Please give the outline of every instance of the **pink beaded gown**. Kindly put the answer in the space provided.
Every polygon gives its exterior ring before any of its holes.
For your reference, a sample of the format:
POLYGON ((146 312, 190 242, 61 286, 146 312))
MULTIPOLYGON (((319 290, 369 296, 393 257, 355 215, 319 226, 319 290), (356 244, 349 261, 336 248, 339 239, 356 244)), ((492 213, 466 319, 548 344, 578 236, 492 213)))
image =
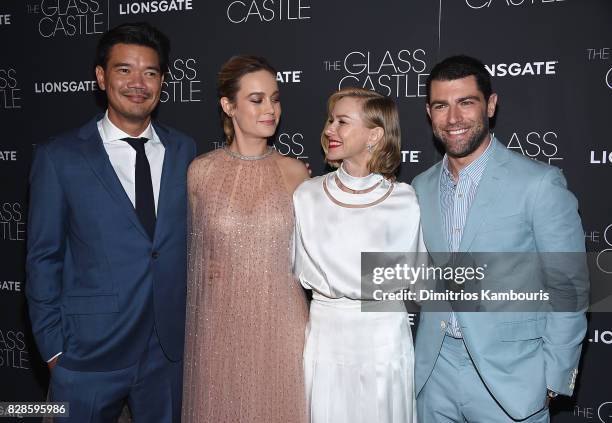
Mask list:
POLYGON ((190 231, 182 423, 303 423, 307 420, 303 372, 302 355, 308 310, 304 292, 292 274, 292 241, 294 222, 291 194, 287 190, 278 164, 279 154, 272 150, 256 158, 240 156, 225 149, 219 149, 199 157, 191 165, 188 176, 188 188, 190 199, 190 231))

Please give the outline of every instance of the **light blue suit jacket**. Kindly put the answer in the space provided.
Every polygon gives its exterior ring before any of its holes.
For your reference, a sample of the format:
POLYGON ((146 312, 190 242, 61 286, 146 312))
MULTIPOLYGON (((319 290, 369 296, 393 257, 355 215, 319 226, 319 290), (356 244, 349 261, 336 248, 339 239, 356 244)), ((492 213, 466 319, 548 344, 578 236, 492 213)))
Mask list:
MULTIPOLYGON (((556 284, 553 289, 569 289, 568 295, 580 295, 583 299, 588 292, 588 280, 585 261, 580 258, 585 249, 584 235, 577 209, 577 200, 566 187, 566 182, 559 169, 527 158, 509 150, 493 138, 493 150, 467 217, 459 252, 502 252, 523 253, 568 252, 570 259, 557 268, 530 259, 530 264, 540 268, 530 269, 527 273, 543 279, 541 286, 556 284)), ((574 388, 581 348, 587 325, 584 310, 578 311, 554 312, 549 311, 457 313, 466 346, 482 379, 499 404, 515 419, 523 419, 544 407, 547 388, 564 395, 571 395, 574 388)), ((440 206, 440 178, 442 166, 441 161, 414 179, 413 184, 419 199, 425 243, 434 257, 444 257, 448 250, 448 242, 444 232, 440 206)), ((423 312, 417 332, 415 382, 417 395, 426 383, 434 367, 445 334, 444 323, 449 317, 446 312, 423 312)), ((495 255, 503 264, 504 273, 525 264, 519 262, 521 254, 495 255)), ((492 278, 504 284, 520 283, 521 279, 499 273, 492 278)))

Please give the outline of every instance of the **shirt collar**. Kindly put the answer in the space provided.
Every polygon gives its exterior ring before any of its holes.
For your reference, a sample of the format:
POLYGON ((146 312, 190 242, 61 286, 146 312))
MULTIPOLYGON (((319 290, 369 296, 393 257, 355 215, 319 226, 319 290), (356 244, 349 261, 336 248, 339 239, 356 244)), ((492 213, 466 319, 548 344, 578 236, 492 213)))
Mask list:
MULTIPOLYGON (((104 134, 103 141, 104 143, 108 143, 120 140, 127 137, 131 137, 130 135, 120 129, 115 125, 111 121, 108 117, 108 110, 107 110, 101 122, 102 129, 104 134)), ((154 132, 151 123, 150 123, 141 134, 136 138, 142 137, 147 138, 151 142, 158 142, 157 137, 154 137, 154 132)))
MULTIPOLYGON (((472 180, 473 183, 477 185, 482 177, 488 161, 493 152, 494 138, 492 135, 490 138, 489 144, 483 153, 475 160, 459 172, 459 180, 463 177, 467 177, 472 180)), ((451 173, 448 167, 448 158, 446 153, 443 158, 442 168, 443 170, 443 174, 446 178, 455 183, 451 173)))

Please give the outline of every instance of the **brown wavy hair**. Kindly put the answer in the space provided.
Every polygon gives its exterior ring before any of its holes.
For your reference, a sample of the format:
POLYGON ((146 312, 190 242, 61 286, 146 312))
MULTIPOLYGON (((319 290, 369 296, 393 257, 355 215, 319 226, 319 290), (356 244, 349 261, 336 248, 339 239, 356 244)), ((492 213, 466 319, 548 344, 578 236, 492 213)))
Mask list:
MULTIPOLYGON (((348 97, 358 99, 362 105, 361 116, 366 127, 371 129, 379 126, 385 131, 382 139, 377 143, 372 152, 372 156, 368 163, 369 172, 382 174, 385 178, 394 180, 401 161, 401 134, 398 111, 395 102, 390 98, 370 90, 354 87, 346 87, 335 92, 329 97, 327 106, 328 116, 321 137, 321 145, 327 157, 329 141, 325 133, 330 121, 332 111, 336 103, 340 100, 348 97)), ((325 159, 332 166, 337 167, 342 163, 338 161, 332 161, 325 159)))
MULTIPOLYGON (((223 97, 227 97, 231 103, 235 103, 236 95, 240 88, 240 79, 247 74, 263 70, 270 72, 276 78, 277 72, 264 58, 256 56, 244 55, 232 56, 222 67, 217 76, 217 91, 219 100, 223 97)), ((235 131, 232 120, 220 106, 220 112, 227 144, 231 144, 235 136, 235 131)))

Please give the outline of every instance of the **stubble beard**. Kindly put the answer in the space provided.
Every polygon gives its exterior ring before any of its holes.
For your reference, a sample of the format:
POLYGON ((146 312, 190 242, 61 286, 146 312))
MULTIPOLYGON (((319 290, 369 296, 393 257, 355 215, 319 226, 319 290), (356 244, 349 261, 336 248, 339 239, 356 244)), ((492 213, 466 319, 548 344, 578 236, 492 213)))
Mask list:
POLYGON ((433 131, 434 138, 444 146, 446 154, 451 157, 456 158, 462 158, 468 156, 478 149, 486 139, 489 132, 489 125, 488 118, 485 114, 479 124, 477 130, 466 142, 462 143, 464 147, 458 150, 452 148, 452 147, 461 145, 454 141, 447 140, 440 134, 444 131, 433 131))

